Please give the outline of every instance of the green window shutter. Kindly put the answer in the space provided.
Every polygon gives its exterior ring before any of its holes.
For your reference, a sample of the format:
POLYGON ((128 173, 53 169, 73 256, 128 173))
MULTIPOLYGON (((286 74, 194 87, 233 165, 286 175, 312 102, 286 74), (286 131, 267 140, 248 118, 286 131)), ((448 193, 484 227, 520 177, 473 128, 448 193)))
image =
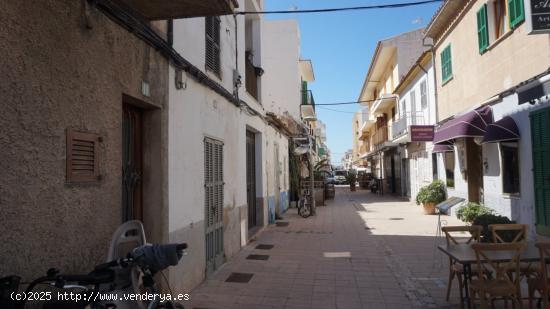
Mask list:
POLYGON ((308 85, 307 81, 302 81, 302 104, 306 104, 307 102, 307 93, 308 85))
POLYGON ((533 169, 535 201, 535 207, 537 230, 540 233, 548 235, 550 231, 550 161, 547 159, 550 155, 550 108, 541 110, 530 113, 531 123, 532 153, 533 159, 533 169))
POLYGON ((445 82, 451 78, 452 76, 452 69, 451 50, 451 46, 450 44, 440 53, 442 72, 442 81, 445 82))
POLYGON ((478 40, 478 45, 480 54, 484 53, 487 48, 489 45, 489 39, 487 23, 487 5, 485 4, 478 10, 477 15, 478 40))
POLYGON ((509 18, 509 22, 511 30, 512 29, 516 27, 522 23, 525 19, 524 7, 524 3, 523 0, 508 0, 509 18))

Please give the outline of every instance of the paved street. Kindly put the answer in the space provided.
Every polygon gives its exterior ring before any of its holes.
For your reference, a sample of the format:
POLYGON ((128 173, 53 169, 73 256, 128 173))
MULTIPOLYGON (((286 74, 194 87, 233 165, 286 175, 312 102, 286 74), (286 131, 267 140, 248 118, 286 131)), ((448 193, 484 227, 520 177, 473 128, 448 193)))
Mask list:
MULTIPOLYGON (((319 208, 317 216, 305 219, 298 216, 293 208, 284 216, 288 226, 270 226, 214 275, 191 293, 190 308, 313 308, 317 309, 332 308, 451 308, 457 307, 458 301, 456 285, 453 289, 450 304, 444 298, 448 270, 447 261, 439 252, 434 252, 436 238, 437 216, 423 216, 421 208, 412 203, 389 197, 380 197, 362 190, 350 193, 348 187, 337 189, 336 199, 319 208), (234 272, 254 274, 248 283, 224 282, 234 272), (247 260, 248 255, 269 255, 267 260, 247 260), (255 249, 260 244, 274 245, 270 250, 255 249)), ((449 224, 459 224, 456 218, 445 217, 449 224)))

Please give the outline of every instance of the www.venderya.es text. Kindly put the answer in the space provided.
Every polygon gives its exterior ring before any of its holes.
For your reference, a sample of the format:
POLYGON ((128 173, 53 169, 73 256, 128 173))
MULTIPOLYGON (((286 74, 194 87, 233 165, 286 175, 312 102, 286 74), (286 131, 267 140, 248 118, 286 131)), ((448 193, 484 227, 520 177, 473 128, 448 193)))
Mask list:
POLYGON ((79 302, 83 301, 88 302, 115 302, 120 301, 124 302, 129 301, 145 301, 147 302, 155 300, 160 300, 161 302, 172 301, 187 301, 191 298, 189 294, 174 294, 176 295, 157 293, 110 293, 88 292, 84 293, 68 292, 41 292, 21 293, 13 292, 11 295, 11 299, 15 301, 20 301, 25 300, 30 302, 43 301, 50 301, 54 300, 59 301, 68 301, 79 302))

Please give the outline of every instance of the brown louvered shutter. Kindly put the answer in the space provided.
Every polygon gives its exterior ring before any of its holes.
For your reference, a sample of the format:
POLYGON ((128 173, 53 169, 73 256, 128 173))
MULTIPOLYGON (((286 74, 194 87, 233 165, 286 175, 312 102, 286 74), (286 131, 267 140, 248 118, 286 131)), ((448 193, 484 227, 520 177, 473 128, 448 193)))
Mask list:
POLYGON ((221 21, 219 17, 215 16, 211 17, 205 17, 205 29, 206 43, 205 60, 206 68, 211 71, 220 76, 221 71, 220 62, 220 25, 221 21))
POLYGON ((71 183, 84 182, 91 182, 98 181, 100 176, 99 169, 99 151, 100 135, 93 133, 78 132, 73 130, 67 130, 67 134, 66 167, 66 180, 71 183))

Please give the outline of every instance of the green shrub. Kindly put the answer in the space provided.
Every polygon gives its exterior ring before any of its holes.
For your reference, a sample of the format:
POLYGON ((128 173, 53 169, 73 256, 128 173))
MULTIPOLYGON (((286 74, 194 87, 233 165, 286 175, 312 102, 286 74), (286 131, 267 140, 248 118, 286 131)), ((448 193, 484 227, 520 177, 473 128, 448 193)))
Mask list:
POLYGON ((430 184, 421 188, 418 193, 416 197, 416 201, 417 205, 428 203, 433 203, 437 204, 443 202, 446 197, 446 192, 444 183, 440 180, 435 180, 430 184))
MULTIPOLYGON (((491 231, 490 233, 488 226, 491 224, 512 224, 516 222, 512 221, 507 217, 494 214, 484 214, 479 216, 473 221, 473 225, 478 225, 483 227, 481 235, 481 242, 493 242, 491 231)), ((506 241, 510 241, 515 238, 516 232, 511 232, 505 233, 498 233, 506 241)))
POLYGON ((347 174, 346 178, 348 182, 351 185, 355 185, 355 184, 357 180, 357 174, 356 170, 352 169, 350 169, 347 174))
POLYGON ((473 202, 469 202, 462 206, 457 210, 456 214, 457 218, 463 221, 468 223, 472 223, 475 219, 481 215, 490 214, 494 214, 493 210, 481 204, 473 202))

